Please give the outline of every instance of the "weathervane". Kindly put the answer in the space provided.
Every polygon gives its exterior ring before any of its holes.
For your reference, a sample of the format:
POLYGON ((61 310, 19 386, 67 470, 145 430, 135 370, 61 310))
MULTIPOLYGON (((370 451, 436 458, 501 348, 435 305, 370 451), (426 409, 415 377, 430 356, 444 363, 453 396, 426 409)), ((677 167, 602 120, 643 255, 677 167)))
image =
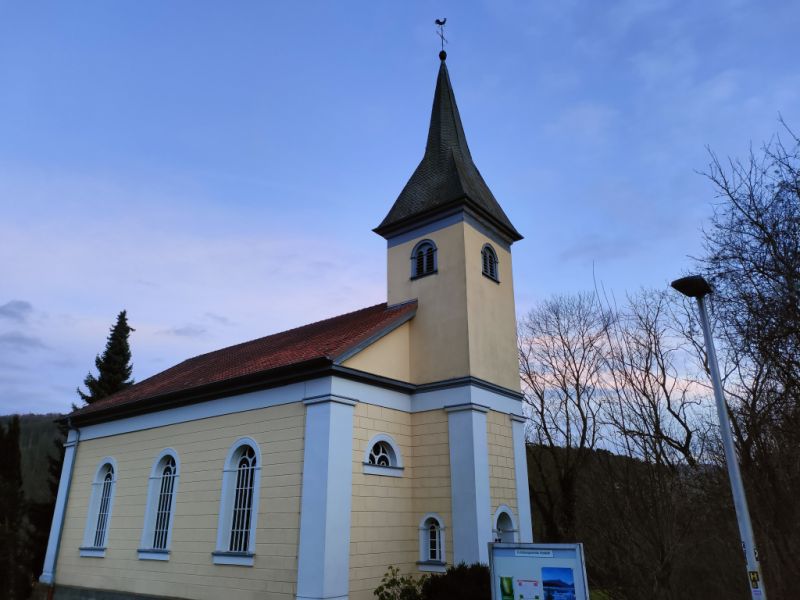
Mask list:
POLYGON ((444 45, 448 42, 444 36, 444 28, 447 18, 443 18, 441 19, 436 19, 435 22, 438 28, 437 34, 441 40, 441 51, 439 55, 441 60, 446 60, 446 53, 444 50, 444 45))

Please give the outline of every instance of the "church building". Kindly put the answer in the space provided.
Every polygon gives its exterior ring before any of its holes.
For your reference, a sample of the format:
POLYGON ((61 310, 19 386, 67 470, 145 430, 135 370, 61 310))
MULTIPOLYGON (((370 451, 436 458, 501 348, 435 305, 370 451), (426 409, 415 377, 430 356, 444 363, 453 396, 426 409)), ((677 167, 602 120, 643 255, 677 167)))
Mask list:
POLYGON ((54 587, 55 599, 113 600, 147 597, 213 600, 369 600, 390 564, 407 574, 436 573, 458 563, 487 563, 490 541, 533 541, 517 351, 511 245, 522 239, 484 181, 471 157, 442 51, 424 157, 375 232, 387 241, 387 302, 194 357, 69 415, 65 457, 41 583, 54 587))

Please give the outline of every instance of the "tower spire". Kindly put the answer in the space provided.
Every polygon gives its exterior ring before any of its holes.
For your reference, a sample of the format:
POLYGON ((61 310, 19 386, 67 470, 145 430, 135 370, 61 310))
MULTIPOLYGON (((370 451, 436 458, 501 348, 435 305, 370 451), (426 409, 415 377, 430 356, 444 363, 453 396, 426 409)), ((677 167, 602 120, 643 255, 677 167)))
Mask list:
POLYGON ((384 220, 374 231, 387 239, 398 233, 413 228, 423 222, 465 210, 497 231, 511 242, 522 239, 502 209, 483 179, 472 159, 463 128, 445 60, 447 54, 442 51, 425 152, 421 161, 384 220))

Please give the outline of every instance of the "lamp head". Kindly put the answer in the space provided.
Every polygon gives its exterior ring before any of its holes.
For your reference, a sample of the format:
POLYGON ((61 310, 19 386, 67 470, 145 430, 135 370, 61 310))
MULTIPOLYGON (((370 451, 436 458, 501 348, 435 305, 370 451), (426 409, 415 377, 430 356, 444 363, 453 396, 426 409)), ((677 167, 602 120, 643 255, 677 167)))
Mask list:
POLYGON ((709 283, 701 275, 694 275, 681 278, 676 280, 671 283, 671 287, 686 296, 694 298, 701 298, 706 295, 713 292, 709 283))

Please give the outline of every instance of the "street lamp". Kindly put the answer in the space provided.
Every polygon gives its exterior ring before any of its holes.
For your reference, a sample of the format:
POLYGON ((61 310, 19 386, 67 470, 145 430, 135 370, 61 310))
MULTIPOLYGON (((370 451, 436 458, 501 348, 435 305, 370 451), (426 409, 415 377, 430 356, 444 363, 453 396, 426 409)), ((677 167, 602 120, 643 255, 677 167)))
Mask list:
POLYGON ((749 512, 730 426, 727 404, 725 400, 704 297, 713 291, 709 283, 702 276, 696 275, 674 280, 670 286, 687 297, 695 298, 698 304, 700 320, 703 332, 709 368, 712 380, 724 450, 741 540, 746 559, 751 596, 755 600, 767 600, 757 555, 749 512))

